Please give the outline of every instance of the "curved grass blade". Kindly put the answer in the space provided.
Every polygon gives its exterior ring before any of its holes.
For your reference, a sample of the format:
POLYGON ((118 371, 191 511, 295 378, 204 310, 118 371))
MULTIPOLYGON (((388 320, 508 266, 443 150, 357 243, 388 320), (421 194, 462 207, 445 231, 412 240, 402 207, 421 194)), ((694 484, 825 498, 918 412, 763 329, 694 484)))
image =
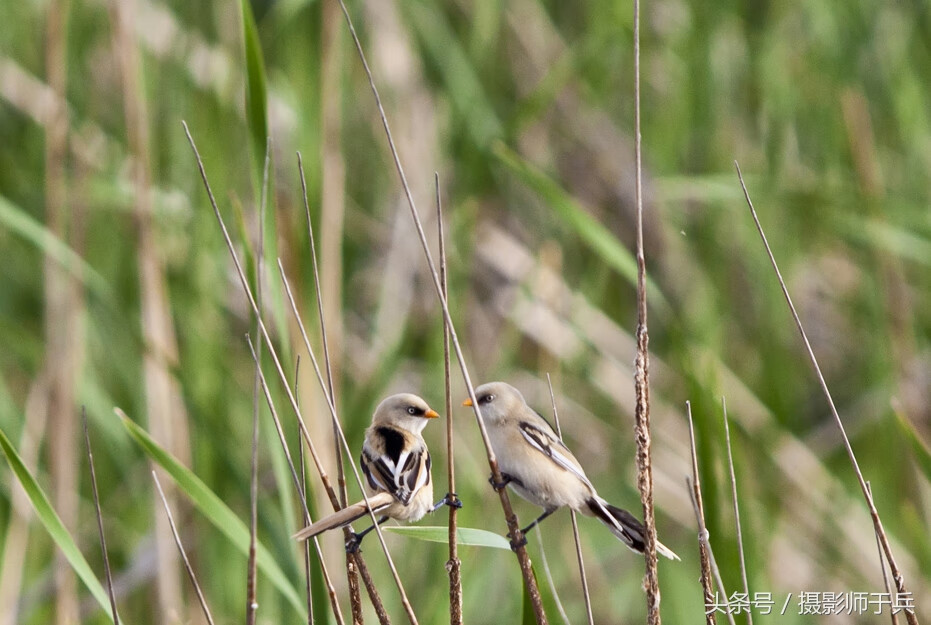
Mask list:
MULTIPOLYGON (((210 522, 227 537, 244 556, 248 555, 250 537, 248 527, 219 498, 208 486, 154 441, 146 431, 130 419, 120 409, 115 410, 131 436, 151 459, 164 469, 210 522)), ((260 543, 256 546, 258 567, 284 596, 302 618, 306 621, 306 608, 298 592, 264 546, 260 543)))
MULTIPOLYGON (((555 181, 545 173, 508 148, 505 144, 499 142, 494 145, 492 152, 499 160, 527 186, 540 196, 560 219, 570 227, 579 237, 602 261, 620 274, 630 285, 635 286, 637 282, 637 264, 634 255, 624 247, 610 231, 590 215, 555 181)), ((670 305, 654 282, 647 280, 651 301, 657 305, 657 310, 666 313, 670 312, 670 305)))
POLYGON ((49 500, 22 460, 2 429, 0 429, 0 445, 12 470, 23 487, 41 523, 67 559, 78 576, 90 591, 109 619, 113 622, 109 597, 52 506, 49 500))
MULTIPOLYGON (((510 545, 505 538, 497 534, 482 529, 459 527, 456 533, 457 540, 460 545, 494 548, 506 550, 510 550, 510 545)), ((445 526, 388 526, 381 529, 408 537, 426 541, 448 544, 449 529, 445 526)))
POLYGON ((96 294, 110 300, 111 292, 106 280, 77 253, 42 224, 34 219, 27 213, 4 197, 0 195, 0 223, 30 242, 38 249, 48 255, 96 294))

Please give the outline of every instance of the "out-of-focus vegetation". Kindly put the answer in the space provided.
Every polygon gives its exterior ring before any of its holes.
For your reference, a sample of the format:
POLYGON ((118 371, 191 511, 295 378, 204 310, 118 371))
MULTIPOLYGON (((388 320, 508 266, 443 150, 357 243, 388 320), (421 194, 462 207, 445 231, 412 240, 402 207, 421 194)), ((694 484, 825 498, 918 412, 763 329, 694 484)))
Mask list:
MULTIPOLYGON (((672 623, 701 620, 696 530, 684 482, 689 460, 683 403, 692 401, 711 541, 730 594, 740 581, 719 401, 728 397, 751 593, 772 592, 778 608, 794 592, 786 616, 754 614, 754 623, 808 623, 798 612, 798 592, 884 591, 871 524, 854 475, 743 201, 732 164, 737 159, 820 361, 920 614, 931 601, 929 441, 931 432, 931 8, 924 2, 719 3, 654 0, 643 5, 643 121, 656 493, 660 536, 684 561, 660 564, 664 616, 672 623)), ((257 74, 248 84, 242 20, 236 2, 101 2, 0 2, 0 426, 50 499, 99 579, 103 569, 77 416, 87 406, 118 605, 127 623, 175 623, 200 619, 193 593, 176 564, 159 567, 155 534, 159 518, 147 456, 112 411, 117 405, 176 455, 235 515, 248 522, 253 369, 244 334, 255 329, 180 124, 188 122, 235 240, 255 245, 264 132, 257 74), (181 589, 172 613, 158 606, 162 583, 181 589), (114 23, 118 14, 129 20, 122 39, 114 23)), ((633 142, 632 8, 617 2, 413 2, 354 2, 350 7, 367 50, 420 211, 433 229, 433 171, 439 172, 448 222, 451 306, 476 382, 506 378, 548 415, 545 372, 553 374, 564 434, 606 499, 639 512, 633 465, 633 142)), ((252 3, 263 58, 249 57, 265 82, 272 163, 265 247, 267 318, 290 368, 303 349, 285 305, 274 259, 280 255, 318 345, 308 244, 294 151, 302 151, 319 254, 339 406, 351 447, 357 450, 375 402, 393 390, 414 390, 436 407, 443 405, 442 319, 365 78, 336 4, 281 0, 252 3)), ((24 625, 49 622, 67 597, 70 569, 24 499, 12 471, 0 470, 0 612, 24 625)), ((209 603, 220 622, 236 622, 244 614, 246 558, 204 512, 178 492, 175 513, 209 603)), ((644 565, 598 524, 582 518, 581 530, 597 622, 638 622, 645 612, 640 584, 644 565)), ((302 589, 294 496, 266 409, 261 412, 259 537, 292 587, 302 589)), ((462 548, 466 622, 513 623, 521 612, 520 577, 512 553, 462 548)), ((454 407, 460 524, 505 532, 472 415, 454 407)), ((447 611, 446 546, 385 534, 422 623, 443 623, 447 611)), ((585 620, 567 512, 560 512, 540 527, 551 573, 571 623, 585 620)), ((329 418, 309 366, 303 365, 298 388, 319 448, 331 449, 329 418)), ((298 622, 298 612, 264 568, 259 577, 259 623, 298 622)), ((375 540, 365 550, 394 620, 405 619, 375 540)), ((443 423, 427 428, 438 495, 445 489, 443 423)), ((83 623, 107 623, 106 613, 74 579, 83 623)), ((339 536, 327 536, 331 575, 343 584, 339 536)), ((275 381, 286 432, 296 448, 296 428, 275 381)), ((549 586, 543 584, 552 622, 560 622, 549 586)), ((520 518, 530 520, 538 510, 517 501, 520 518)), ((531 535, 531 555, 540 569, 540 542, 531 535)), ((465 395, 454 368, 454 406, 465 395)), ((423 523, 444 525, 444 511, 423 523)))

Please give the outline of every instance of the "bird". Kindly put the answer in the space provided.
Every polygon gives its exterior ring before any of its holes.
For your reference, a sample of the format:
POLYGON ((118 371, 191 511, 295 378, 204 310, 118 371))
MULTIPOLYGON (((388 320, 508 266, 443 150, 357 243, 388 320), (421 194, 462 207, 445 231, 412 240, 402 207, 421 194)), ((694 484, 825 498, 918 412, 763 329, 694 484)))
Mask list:
MULTIPOLYGON (((433 503, 433 489, 431 477, 431 457, 421 433, 429 421, 440 416, 420 397, 409 392, 388 396, 376 407, 370 427, 366 429, 360 461, 369 501, 363 500, 348 506, 300 530, 292 537, 296 540, 306 540, 328 530, 345 526, 367 514, 369 504, 380 525, 389 519, 407 522, 415 522, 445 503, 460 506, 458 498, 451 494, 436 504, 433 503)), ((364 536, 376 526, 372 526, 360 533, 353 534, 346 543, 347 551, 357 551, 364 536)))
MULTIPOLYGON (((643 524, 629 512, 610 504, 598 494, 579 462, 546 420, 529 406, 518 389, 504 382, 490 382, 475 388, 474 395, 503 479, 502 483, 491 482, 496 491, 509 486, 524 499, 544 509, 544 513, 521 531, 525 534, 558 509, 566 506, 587 516, 597 518, 619 539, 634 552, 643 553, 645 548, 643 524)), ((670 559, 680 560, 674 552, 657 541, 657 552, 670 559)), ((463 401, 463 406, 473 406, 471 398, 463 401)))

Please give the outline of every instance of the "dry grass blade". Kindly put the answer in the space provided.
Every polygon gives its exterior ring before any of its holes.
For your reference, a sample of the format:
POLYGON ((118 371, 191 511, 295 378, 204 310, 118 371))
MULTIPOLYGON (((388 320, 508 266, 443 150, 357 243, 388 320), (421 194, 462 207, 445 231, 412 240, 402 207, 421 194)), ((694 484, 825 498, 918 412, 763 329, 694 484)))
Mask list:
MULTIPOLYGON (((258 364, 258 356, 247 334, 246 340, 258 371, 262 390, 271 414, 292 478, 293 483, 302 506, 304 522, 310 524, 312 520, 309 511, 303 492, 303 488, 291 456, 278 414, 273 401, 265 376, 258 364)), ((343 619, 336 595, 335 589, 332 584, 318 540, 314 538, 315 547, 321 563, 321 568, 329 594, 333 610, 338 622, 343 624, 343 619)))
MULTIPOLYGON (((436 293, 439 298, 450 337, 473 407, 473 411, 486 451, 493 480, 497 483, 502 483, 500 471, 479 411, 479 406, 465 360, 443 291, 439 276, 429 248, 422 224, 393 139, 388 121, 370 68, 367 62, 363 49, 344 2, 340 0, 340 5, 373 93, 380 119, 385 130, 392 157, 401 182, 418 236, 428 264, 436 293)), ((513 546, 532 605, 537 623, 541 625, 547 623, 538 586, 534 576, 516 514, 513 512, 506 489, 497 490, 499 496, 513 546)))
POLYGON ((111 571, 103 526, 95 468, 89 435, 86 412, 86 408, 82 406, 82 421, 84 437, 92 488, 93 497, 104 566, 108 594, 110 601, 114 625, 119 625, 119 620, 113 586, 111 571))
MULTIPOLYGON (((339 509, 339 503, 325 470, 321 463, 313 442, 308 432, 294 395, 291 390, 283 370, 281 363, 259 311, 225 223, 220 212, 211 188, 199 153, 186 123, 181 122, 194 153, 199 171, 212 208, 235 266, 240 283, 256 317, 257 324, 261 333, 298 422, 299 429, 308 446, 316 468, 335 511, 339 509)), ((334 593, 334 613, 339 613, 334 593)), ((264 384, 267 400, 270 396, 267 390, 267 385, 264 384)), ((292 476, 295 474, 292 462, 292 476)), ((259 367, 260 377, 264 378, 259 367)), ((270 410, 273 404, 269 402, 270 410)))
POLYGON ((644 585, 647 601, 647 622, 651 625, 660 625, 660 594, 656 548, 657 542, 654 513, 650 418, 648 328, 647 324, 646 273, 643 240, 642 155, 641 123, 640 64, 640 0, 634 0, 634 80, 635 102, 635 169, 637 273, 637 302, 638 320, 636 333, 637 347, 635 362, 635 434, 637 449, 638 488, 640 492, 644 519, 644 540, 645 574, 644 585))
MULTIPOLYGON (((250 475, 250 542, 247 569, 246 625, 255 625, 256 615, 258 607, 257 597, 256 548, 257 538, 258 458, 260 382, 258 369, 261 361, 261 344, 260 335, 256 332, 255 343, 253 347, 258 355, 253 385, 253 409, 250 475)), ((266 148, 263 173, 261 197, 258 216, 258 242, 256 248, 256 297, 260 316, 263 310, 262 283, 264 252, 264 230, 271 147, 271 137, 266 139, 266 148)))
MULTIPOLYGON (((576 512, 570 509, 571 520, 581 583, 586 607, 587 621, 590 625, 594 625, 591 600, 581 545, 576 512)), ((561 428, 556 401, 550 374, 547 372, 547 382, 552 404, 555 425, 558 436, 562 442, 561 428)))
MULTIPOLYGON (((727 415, 726 401, 722 396, 722 410, 728 459, 730 481, 731 481, 733 503, 736 527, 736 533, 742 580, 744 593, 749 597, 749 588, 741 523, 737 493, 737 486, 730 435, 729 422, 727 415)), ((748 625, 752 625, 753 621, 752 616, 752 610, 746 610, 748 625)))
MULTIPOLYGON (((458 506, 449 505, 448 534, 449 556, 447 564, 450 588, 450 625, 462 625, 462 597, 461 562, 458 556, 457 523, 458 506)), ((453 503, 458 500, 455 483, 454 458, 454 439, 452 413, 451 380, 451 367, 449 329, 444 319, 443 339, 444 355, 444 381, 446 416, 446 435, 447 453, 448 499, 453 503)), ((440 276, 443 295, 448 301, 448 281, 443 214, 440 190, 439 175, 435 172, 435 182, 438 238, 440 261, 440 276)))
MULTIPOLYGON (((302 554, 304 559, 305 589, 307 604, 308 625, 312 625, 315 621, 311 585, 310 556, 310 541, 304 541, 302 550, 302 554)), ((307 496, 306 483, 306 468, 304 452, 304 446, 299 444, 298 447, 298 460, 300 468, 300 486, 299 499, 303 502, 302 506, 306 507, 307 496)), ((298 389, 298 383, 300 371, 300 354, 296 359, 294 377, 294 395, 299 398, 298 389)))
POLYGON ((686 403, 688 417, 690 441, 692 476, 691 481, 688 477, 686 481, 690 495, 699 529, 699 548, 701 575, 701 582, 703 591, 706 620, 707 625, 714 625, 716 620, 713 606, 717 603, 712 580, 710 553, 710 545, 708 539, 708 532, 705 526, 699 476, 693 423, 692 419, 690 402, 686 403))
MULTIPOLYGON (((351 451, 339 420, 332 397, 327 390, 327 386, 320 369, 309 340, 306 329, 296 305, 294 297, 280 258, 278 262, 279 273, 287 295, 291 310, 297 322, 299 329, 318 381, 324 393, 338 437, 344 448, 347 456, 351 457, 351 451)), ((416 625, 417 619, 387 546, 377 518, 369 502, 368 496, 356 464, 350 463, 357 485, 362 492, 375 531, 386 557, 387 562, 399 591, 404 608, 412 624, 416 625)))
MULTIPOLYGON (((903 576, 896 562, 889 542, 865 479, 861 471, 847 434, 817 360, 768 242, 746 187, 739 165, 735 160, 735 166, 740 184, 753 219, 776 275, 785 299, 804 344, 807 354, 841 435, 848 456, 868 506, 876 535, 880 541, 883 551, 888 562, 895 585, 897 594, 901 597, 911 596, 905 586, 903 576)), ((917 625, 918 621, 913 610, 905 610, 908 625, 917 625)))
POLYGON ((210 625, 215 625, 212 616, 194 572, 191 566, 176 528, 170 507, 163 491, 156 472, 152 470, 152 475, 165 510, 173 537, 182 559, 183 563, 195 590, 197 597, 206 619, 210 625))
MULTIPOLYGON (((321 331, 324 360, 327 377, 327 390, 335 406, 335 390, 323 304, 323 292, 321 286, 314 232, 312 224, 306 183, 301 152, 296 152, 307 225, 319 322, 321 331)), ((362 624, 364 616, 354 556, 346 554, 347 578, 353 622, 362 624)), ((348 500, 347 486, 337 421, 333 423, 334 450, 337 468, 337 481, 340 505, 346 507, 348 500)), ((351 530, 347 526, 344 530, 345 539, 349 540, 351 530)))
MULTIPOLYGON (((875 535, 883 580, 886 593, 891 596, 891 588, 886 569, 885 559, 884 558, 881 545, 878 536, 875 535)), ((892 625, 898 625, 898 617, 896 611, 890 610, 892 625)), ((872 498, 872 491, 870 482, 867 480, 867 486, 872 498)))

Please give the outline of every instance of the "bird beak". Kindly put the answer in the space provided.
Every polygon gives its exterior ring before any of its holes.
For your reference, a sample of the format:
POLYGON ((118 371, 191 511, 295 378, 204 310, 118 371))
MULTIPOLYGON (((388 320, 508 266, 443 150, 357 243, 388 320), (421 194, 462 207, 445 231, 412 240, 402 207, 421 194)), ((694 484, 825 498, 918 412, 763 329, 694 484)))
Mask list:
POLYGON ((440 416, 439 413, 434 410, 430 409, 428 409, 424 414, 424 418, 431 419, 437 418, 440 416))
POLYGON ((471 398, 468 398, 462 402, 462 406, 466 407, 470 407, 473 406, 473 402, 472 402, 471 398))

